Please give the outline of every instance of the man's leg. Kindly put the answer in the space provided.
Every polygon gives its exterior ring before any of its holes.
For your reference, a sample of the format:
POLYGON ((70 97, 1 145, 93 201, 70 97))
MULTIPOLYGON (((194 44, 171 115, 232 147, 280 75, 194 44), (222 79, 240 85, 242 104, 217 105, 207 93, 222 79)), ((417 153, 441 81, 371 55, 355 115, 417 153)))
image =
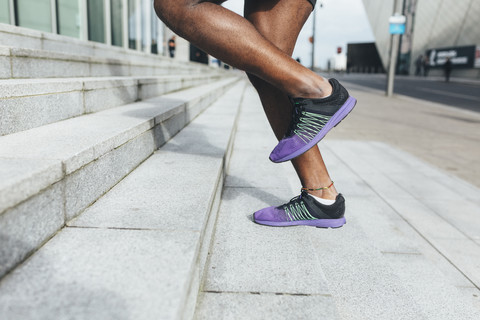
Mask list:
MULTIPOLYGON (((228 64, 255 75, 294 97, 315 98, 321 98, 331 94, 332 88, 328 81, 298 63, 287 54, 262 36, 252 24, 244 18, 220 6, 222 0, 212 0, 208 1, 196 0, 155 0, 154 4, 157 15, 175 32, 205 51, 228 64)), ((268 1, 271 8, 275 7, 278 1, 268 1)), ((297 0, 305 3, 309 4, 307 0, 297 0)), ((292 15, 291 20, 297 18, 292 15)))
MULTIPOLYGON (((257 29, 264 37, 288 55, 292 54, 299 33, 305 22, 312 11, 312 5, 306 0, 265 0, 261 1, 253 0, 245 0, 245 16, 257 29)), ((267 117, 276 136, 280 140, 286 132, 291 120, 292 106, 286 94, 277 88, 253 75, 248 76, 258 92, 267 117)), ((316 188, 329 186, 331 181, 319 150, 316 145, 304 154, 292 160, 293 164, 303 186, 309 188, 316 188)), ((327 199, 335 199, 337 192, 334 187, 328 189, 309 192, 316 196, 327 199)))
MULTIPOLYGON (((246 19, 220 6, 223 0, 155 0, 154 5, 158 16, 174 31, 205 51, 233 66, 243 70, 260 78, 286 93, 292 98, 295 104, 295 115, 292 122, 292 130, 277 145, 270 154, 270 159, 276 163, 290 160, 304 153, 314 146, 354 108, 356 101, 335 79, 328 81, 298 63, 259 33, 253 24, 246 19)), ((299 6, 296 12, 288 12, 283 9, 283 17, 289 17, 289 23, 303 18, 302 25, 306 18, 294 14, 305 12, 305 7, 299 6)), ((266 11, 284 7, 284 0, 260 1, 266 11)), ((308 0, 299 0, 302 5, 308 0)))

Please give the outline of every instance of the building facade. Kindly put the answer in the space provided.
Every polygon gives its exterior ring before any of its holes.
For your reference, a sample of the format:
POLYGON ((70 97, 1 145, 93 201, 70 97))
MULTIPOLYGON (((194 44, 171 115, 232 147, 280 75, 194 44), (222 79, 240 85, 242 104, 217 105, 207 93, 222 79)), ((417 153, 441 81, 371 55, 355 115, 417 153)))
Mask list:
POLYGON ((388 19, 394 12, 403 13, 407 18, 405 34, 401 36, 401 41, 397 65, 397 72, 401 74, 415 74, 415 62, 422 56, 430 65, 430 75, 443 75, 443 64, 448 56, 452 59, 454 66, 452 76, 475 78, 480 78, 480 29, 477 24, 480 16, 480 1, 474 0, 363 0, 369 21, 376 39, 376 46, 385 69, 387 69, 390 46, 390 39, 388 19))
MULTIPOLYGON (((168 40, 173 34, 157 17, 153 9, 153 0, 0 0, 0 22, 41 31, 54 33, 84 40, 94 41, 107 44, 155 54, 168 55, 167 44, 168 40)), ((177 37, 176 41, 177 45, 176 58, 185 61, 189 61, 189 42, 177 37)))

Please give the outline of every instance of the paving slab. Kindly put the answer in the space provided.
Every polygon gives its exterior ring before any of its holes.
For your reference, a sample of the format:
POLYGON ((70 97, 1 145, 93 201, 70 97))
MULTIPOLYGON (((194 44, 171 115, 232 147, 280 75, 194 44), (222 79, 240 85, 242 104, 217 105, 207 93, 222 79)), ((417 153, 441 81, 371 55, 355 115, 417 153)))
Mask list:
MULTIPOLYGON (((463 110, 441 104, 399 95, 389 98, 385 96, 384 92, 363 87, 352 88, 351 94, 359 100, 355 109, 341 125, 336 127, 329 135, 327 139, 371 141, 373 140, 385 143, 397 149, 408 153, 445 172, 458 177, 480 188, 480 172, 477 160, 480 156, 480 148, 477 147, 480 140, 480 133, 478 126, 480 119, 480 113, 463 110)), ((346 83, 348 89, 350 84, 346 83)))
MULTIPOLYGON (((435 248, 431 244, 427 239, 406 220, 404 216, 400 214, 388 203, 377 196, 373 197, 366 193, 362 196, 358 196, 354 194, 347 188, 345 194, 347 197, 347 219, 351 214, 358 218, 357 221, 368 236, 373 240, 375 245, 382 253, 405 254, 420 254, 424 256, 424 259, 429 260, 437 269, 441 271, 445 279, 454 287, 473 287, 472 282, 435 248), (361 213, 353 208, 362 208, 361 213)), ((323 149, 323 156, 334 163, 334 170, 329 171, 336 180, 339 174, 345 182, 336 186, 343 192, 344 188, 348 186, 348 181, 355 181, 359 178, 363 185, 359 185, 361 190, 371 190, 366 181, 362 179, 353 171, 349 168, 347 164, 338 158, 328 149, 323 149)), ((378 187, 375 183, 370 180, 369 181, 373 186, 378 187)))
POLYGON ((0 136, 41 126, 42 125, 59 121, 83 114, 84 109, 82 93, 79 90, 50 95, 24 97, 20 99, 0 99, 0 136))
POLYGON ((0 43, 9 45, 14 46, 20 46, 25 48, 36 49, 42 49, 42 36, 41 32, 25 28, 17 27, 2 23, 0 26, 0 43))
POLYGON ((248 218, 254 211, 291 197, 292 193, 290 189, 266 189, 259 191, 253 188, 226 188, 223 195, 209 264, 203 289, 206 293, 210 291, 227 292, 249 292, 299 294, 329 294, 327 283, 310 241, 293 228, 279 229, 269 228, 255 224, 248 218))
POLYGON ((305 231, 305 235, 310 241, 314 247, 317 256, 329 285, 330 290, 335 300, 338 312, 341 319, 426 319, 426 315, 412 295, 409 289, 405 287, 402 280, 385 260, 380 252, 364 232, 356 226, 355 218, 351 217, 348 223, 341 229, 322 232, 311 228, 305 231))
MULTIPOLYGON (((388 146, 366 142, 337 142, 326 144, 332 152, 338 155, 337 161, 344 162, 344 171, 359 176, 364 180, 366 185, 373 189, 391 209, 385 212, 392 212, 406 221, 395 221, 390 214, 384 214, 375 218, 375 224, 387 218, 391 221, 377 228, 361 219, 358 223, 363 225, 365 232, 384 240, 378 242, 384 253, 388 255, 402 253, 397 251, 390 252, 390 247, 385 245, 393 242, 404 243, 409 241, 416 244, 421 255, 412 255, 411 259, 417 259, 417 263, 423 264, 422 270, 431 274, 438 274, 444 277, 437 277, 436 283, 420 285, 421 281, 428 281, 426 276, 416 281, 404 282, 412 285, 413 293, 422 301, 421 297, 427 294, 417 290, 427 287, 438 287, 434 292, 438 292, 437 299, 425 304, 421 309, 428 310, 428 305, 437 304, 438 308, 433 308, 428 312, 444 312, 438 316, 448 318, 449 311, 444 308, 445 304, 444 297, 458 300, 458 291, 451 288, 462 287, 478 287, 478 246, 464 233, 465 227, 461 229, 428 207, 427 200, 436 201, 436 192, 442 192, 441 186, 427 177, 417 180, 417 184, 422 185, 425 181, 429 181, 424 187, 421 195, 411 192, 408 180, 414 180, 415 175, 423 174, 416 171, 418 167, 426 167, 424 163, 417 166, 418 159, 410 159, 411 167, 405 165, 405 161, 401 158, 384 160, 388 146), (385 187, 385 180, 391 180, 396 186, 394 194, 385 187), (383 175, 382 179, 372 179, 372 172, 374 168, 378 168, 377 177, 383 175), (378 159, 374 160, 377 156, 382 159, 389 164, 381 164, 378 159), (403 230, 404 235, 398 234, 397 230, 403 230), (364 149, 366 153, 360 153, 360 149, 364 149), (451 292, 446 295, 441 292, 451 292)), ((416 273, 413 262, 411 270, 406 263, 398 267, 404 277, 408 274, 414 280, 416 273)), ((458 215, 475 221, 473 210, 458 215)), ((454 304, 458 310, 469 310, 461 300, 454 304)), ((430 167, 428 171, 430 177, 441 177, 441 174, 430 167)), ((448 213, 443 208, 437 207, 444 214, 448 213)), ((448 181, 449 175, 443 178, 448 181)), ((389 154, 396 154, 393 150, 389 154)), ((468 204, 468 200, 462 199, 468 204)), ((476 206, 471 204, 472 209, 476 206)))
POLYGON ((286 319, 340 319, 337 314, 331 296, 325 295, 282 295, 259 293, 206 293, 199 304, 198 312, 195 316, 196 320, 205 319, 229 319, 233 320, 248 319, 286 319))
POLYGON ((53 160, 36 160, 28 159, 0 158, 0 214, 17 203, 30 197, 58 181, 62 179, 64 175, 61 162, 53 160))
POLYGON ((153 130, 150 130, 133 139, 99 158, 71 174, 66 176, 65 181, 65 205, 66 221, 75 217, 114 186, 146 159, 154 152, 156 143, 153 130))
POLYGON ((13 208, 7 210, 0 215, 0 279, 8 272, 22 261, 56 233, 65 223, 65 217, 63 195, 65 191, 63 182, 58 182, 25 201, 13 208))
POLYGON ((67 225, 71 226, 88 227, 156 229, 175 230, 186 229, 199 231, 202 227, 209 204, 204 199, 210 195, 214 190, 222 168, 222 157, 215 158, 200 155, 196 156, 160 151, 151 157, 111 191, 99 200, 82 215, 67 225), (172 186, 177 184, 177 188, 158 188, 162 186, 172 186))
POLYGON ((416 302, 421 308, 428 319, 476 319, 480 318, 480 310, 476 309, 471 300, 464 297, 457 288, 449 284, 445 279, 444 275, 431 263, 420 255, 408 254, 385 253, 384 257, 391 265, 395 267, 396 273, 401 279, 405 286, 409 288, 414 296, 416 302))
POLYGON ((195 248, 199 233, 193 231, 171 232, 161 231, 66 228, 49 242, 29 260, 3 280, 0 285, 0 312, 5 319, 51 319, 53 314, 56 319, 172 319, 178 316, 175 312, 181 303, 180 294, 188 285, 186 280, 189 269, 184 267, 194 259, 195 248), (165 257, 177 257, 169 260, 165 257))
POLYGON ((0 79, 4 79, 12 77, 11 66, 10 49, 5 47, 0 47, 0 79))

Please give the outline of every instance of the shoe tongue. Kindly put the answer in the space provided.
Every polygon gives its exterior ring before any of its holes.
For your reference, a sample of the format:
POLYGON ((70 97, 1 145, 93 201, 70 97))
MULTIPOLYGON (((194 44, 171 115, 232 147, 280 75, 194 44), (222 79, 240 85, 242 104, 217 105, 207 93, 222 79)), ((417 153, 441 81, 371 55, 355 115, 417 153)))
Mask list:
POLYGON ((296 124, 296 120, 299 115, 299 113, 302 111, 295 105, 293 105, 292 116, 292 118, 288 128, 284 137, 284 138, 289 137, 290 137, 294 134, 293 130, 294 131, 296 124))

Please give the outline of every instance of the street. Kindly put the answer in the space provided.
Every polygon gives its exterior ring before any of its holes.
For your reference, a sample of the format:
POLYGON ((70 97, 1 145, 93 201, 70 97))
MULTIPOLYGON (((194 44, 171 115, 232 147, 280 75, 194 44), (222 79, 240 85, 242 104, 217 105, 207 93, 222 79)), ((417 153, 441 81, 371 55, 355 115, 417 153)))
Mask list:
MULTIPOLYGON (((473 111, 480 112, 480 83, 463 83, 454 81, 447 83, 437 78, 432 79, 428 78, 419 77, 395 76, 394 93, 438 103, 473 111)), ((333 77, 341 81, 348 82, 355 84, 368 87, 379 90, 385 91, 386 85, 386 75, 382 74, 335 74, 328 76, 333 77)), ((348 83, 345 85, 348 89, 348 83)))

